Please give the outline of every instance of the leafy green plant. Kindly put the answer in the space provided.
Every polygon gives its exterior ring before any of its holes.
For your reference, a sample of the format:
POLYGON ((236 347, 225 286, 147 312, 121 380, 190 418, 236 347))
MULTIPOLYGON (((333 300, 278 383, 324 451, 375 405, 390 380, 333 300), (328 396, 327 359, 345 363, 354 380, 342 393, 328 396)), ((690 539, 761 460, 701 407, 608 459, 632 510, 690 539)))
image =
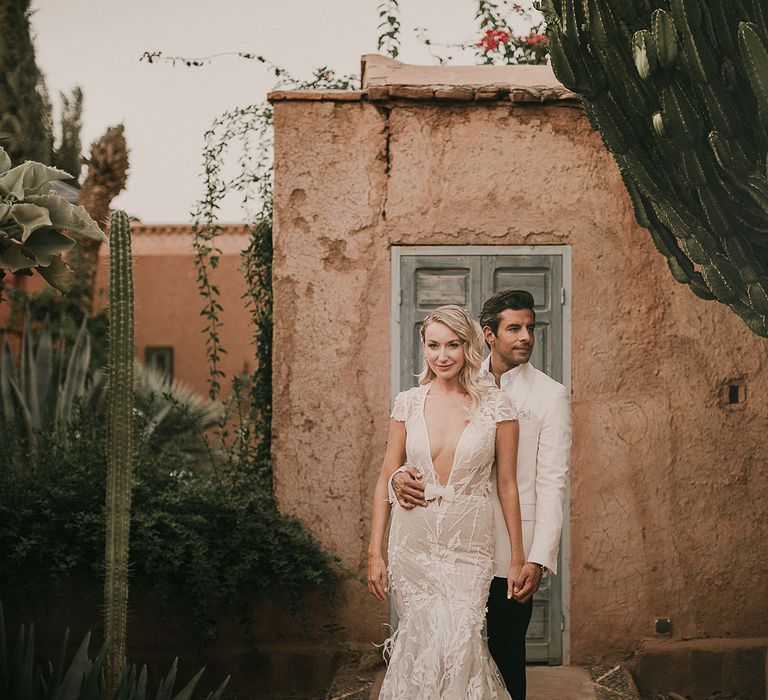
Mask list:
MULTIPOLYGON (((34 626, 21 627, 12 653, 7 642, 3 606, 0 602, 0 697, 10 700, 149 700, 190 700, 204 670, 200 670, 179 692, 173 695, 177 672, 177 659, 173 662, 169 671, 160 681, 154 695, 147 690, 147 669, 145 665, 138 671, 135 665, 126 666, 118 681, 115 691, 111 692, 106 688, 103 671, 106 649, 104 644, 94 660, 89 657, 90 633, 86 634, 71 660, 66 659, 70 630, 65 631, 57 659, 43 667, 38 666, 35 654, 34 626)), ((204 700, 219 700, 229 681, 228 676, 215 691, 207 694, 204 700)))
POLYGON ((0 270, 18 273, 37 271, 50 285, 61 291, 67 291, 72 285, 73 273, 60 256, 76 243, 69 235, 106 242, 105 236, 83 207, 72 205, 62 197, 50 193, 52 181, 72 179, 68 173, 33 161, 27 161, 13 168, 6 152, 0 146, 0 270))
POLYGON ((542 5, 547 21, 553 70, 565 86, 581 95, 587 116, 614 158, 632 200, 638 223, 649 231, 658 251, 664 255, 675 280, 688 286, 699 298, 724 302, 757 334, 768 338, 768 128, 768 11, 763 0, 701 2, 697 0, 662 0, 653 4, 640 0, 545 0, 542 5))
POLYGON ((134 399, 135 409, 147 417, 144 440, 156 446, 177 438, 185 438, 177 442, 180 450, 193 456, 206 456, 211 462, 214 458, 205 432, 219 424, 225 415, 224 405, 217 401, 212 401, 202 396, 181 380, 169 378, 167 374, 158 369, 142 365, 136 362, 134 366, 135 383, 134 399))
POLYGON ((398 0, 384 0, 377 6, 377 12, 379 19, 377 45, 379 51, 383 50, 392 58, 397 58, 400 50, 400 38, 399 38, 401 26, 399 17, 400 11, 398 0))
MULTIPOLYGON (((224 602, 235 604, 256 592, 279 594, 290 609, 298 610, 308 590, 320 588, 327 600, 334 600, 334 559, 323 552, 315 539, 297 520, 280 515, 271 488, 269 425, 271 417, 270 343, 259 344, 259 365, 253 376, 235 382, 236 391, 221 425, 228 425, 235 414, 234 435, 221 428, 221 449, 209 454, 208 467, 187 450, 188 436, 167 431, 160 441, 152 410, 135 410, 125 422, 133 431, 133 456, 131 532, 131 589, 160 600, 184 601, 201 624, 211 606, 224 602)), ((96 582, 100 577, 105 537, 106 435, 97 400, 81 395, 65 428, 36 433, 39 469, 0 468, 0 589, 5 597, 29 594, 30 588, 44 589, 53 582, 74 575, 96 582), (18 589, 19 581, 26 581, 23 592, 18 589)), ((247 257, 255 283, 253 313, 258 339, 271 338, 269 267, 271 256, 271 230, 265 222, 255 235, 247 257)), ((26 461, 29 444, 7 425, 0 439, 0 465, 17 465, 26 461)))
MULTIPOLYGON (((163 443, 151 443, 144 439, 149 418, 137 411, 132 419, 134 454, 132 504, 130 586, 137 598, 174 603, 187 609, 202 633, 207 616, 220 604, 237 606, 255 594, 274 596, 299 611, 308 591, 317 590, 330 600, 337 582, 334 573, 337 560, 322 551, 316 539, 296 520, 279 513, 269 483, 269 463, 250 469, 241 468, 238 455, 216 454, 222 461, 214 470, 178 448, 187 440, 179 436, 163 443)), ((85 404, 77 402, 67 431, 38 433, 38 470, 24 469, 29 449, 25 437, 0 429, 0 596, 14 606, 57 590, 67 580, 80 581, 97 595, 103 572, 103 556, 105 544, 106 430, 103 419, 85 404)))

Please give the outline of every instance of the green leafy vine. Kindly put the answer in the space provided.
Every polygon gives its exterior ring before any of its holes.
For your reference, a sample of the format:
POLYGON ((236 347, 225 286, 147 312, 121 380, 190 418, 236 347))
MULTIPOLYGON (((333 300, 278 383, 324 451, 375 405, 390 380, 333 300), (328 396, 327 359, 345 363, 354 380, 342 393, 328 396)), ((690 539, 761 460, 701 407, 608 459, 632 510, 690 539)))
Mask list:
POLYGON ((399 55, 400 49, 400 32, 401 26, 399 17, 400 11, 398 0, 385 0, 378 5, 377 11, 380 22, 378 26, 379 34, 377 41, 377 47, 379 51, 384 50, 390 57, 395 58, 399 55))
MULTIPOLYGON (((268 101, 227 111, 217 118, 204 136, 203 162, 204 166, 204 193, 193 213, 193 240, 198 289, 205 303, 201 313, 206 319, 206 347, 209 366, 209 393, 212 399, 219 395, 224 374, 220 368, 221 356, 227 352, 221 345, 221 307, 218 288, 210 282, 210 273, 217 267, 221 251, 216 245, 216 237, 221 229, 218 219, 218 211, 223 198, 234 193, 239 193, 248 220, 253 222, 254 235, 268 225, 271 231, 272 205, 273 111, 268 101), (228 179, 224 175, 227 155, 235 145, 239 151, 236 174, 228 179)), ((350 75, 338 76, 328 67, 316 68, 309 80, 296 79, 283 69, 273 66, 273 73, 281 78, 276 87, 301 90, 354 89, 359 87, 359 78, 350 75)), ((253 319, 258 328, 266 325, 260 311, 254 312, 254 304, 271 305, 271 277, 263 274, 260 266, 253 264, 253 245, 242 253, 242 268, 246 276, 246 303, 258 317, 253 319)), ((257 337, 253 339, 258 349, 272 338, 257 337)), ((261 358, 255 372, 263 370, 265 358, 261 358)))

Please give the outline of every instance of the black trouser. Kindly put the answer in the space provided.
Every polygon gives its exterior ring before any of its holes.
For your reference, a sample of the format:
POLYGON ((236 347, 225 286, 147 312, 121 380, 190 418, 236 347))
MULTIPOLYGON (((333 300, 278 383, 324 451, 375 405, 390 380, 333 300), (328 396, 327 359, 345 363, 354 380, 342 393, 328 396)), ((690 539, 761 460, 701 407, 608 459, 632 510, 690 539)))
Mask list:
POLYGON ((532 614, 533 604, 532 598, 525 603, 520 603, 512 599, 507 599, 507 579, 494 577, 491 584, 487 607, 487 629, 489 650, 500 671, 512 700, 525 700, 526 692, 525 651, 525 638, 532 614))

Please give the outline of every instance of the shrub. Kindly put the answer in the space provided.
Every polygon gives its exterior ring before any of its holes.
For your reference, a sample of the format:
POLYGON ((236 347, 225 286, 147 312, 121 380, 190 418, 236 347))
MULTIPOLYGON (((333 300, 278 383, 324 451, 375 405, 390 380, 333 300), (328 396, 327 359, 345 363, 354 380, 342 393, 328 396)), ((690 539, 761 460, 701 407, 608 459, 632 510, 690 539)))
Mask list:
MULTIPOLYGON (((273 495, 235 463, 229 461, 203 469, 174 439, 159 445, 145 440, 146 418, 137 412, 133 425, 136 449, 132 517, 131 563, 132 591, 159 599, 182 598, 201 616, 215 603, 241 601, 243 594, 278 588, 292 606, 310 588, 320 587, 329 595, 333 590, 332 558, 321 550, 314 538, 294 519, 279 514, 273 495)), ((100 582, 104 548, 104 500, 106 469, 105 426, 85 407, 78 405, 66 432, 38 433, 38 469, 22 469, 28 446, 14 433, 0 435, 0 599, 10 602, 43 590, 74 574, 100 582)))

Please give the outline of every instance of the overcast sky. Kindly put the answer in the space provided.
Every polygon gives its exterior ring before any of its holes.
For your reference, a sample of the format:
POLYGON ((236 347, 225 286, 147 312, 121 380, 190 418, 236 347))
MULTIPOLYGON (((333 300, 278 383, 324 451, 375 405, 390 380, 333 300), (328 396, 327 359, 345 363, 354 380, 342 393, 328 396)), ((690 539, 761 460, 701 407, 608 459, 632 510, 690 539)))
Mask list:
MULTIPOLYGON (((376 52, 377 0, 218 0, 130 0, 33 0, 33 28, 38 62, 45 75, 54 105, 59 91, 81 85, 85 96, 83 135, 84 150, 111 125, 125 123, 131 166, 127 189, 113 204, 146 223, 189 222, 192 207, 201 193, 201 153, 204 131, 222 111, 264 100, 276 79, 257 62, 226 56, 197 69, 138 61, 144 51, 161 51, 167 55, 202 56, 225 51, 247 51, 263 55, 300 77, 308 77, 315 66, 326 65, 341 73, 359 72, 360 55, 376 52)), ((427 26, 432 39, 449 43, 476 39, 475 0, 401 0, 402 44, 401 60, 410 63, 435 63, 425 46, 417 39, 414 28, 427 26)), ((226 201, 221 220, 232 223, 243 219, 238 201, 226 201)), ((458 54, 456 62, 472 62, 472 57, 458 54)))

